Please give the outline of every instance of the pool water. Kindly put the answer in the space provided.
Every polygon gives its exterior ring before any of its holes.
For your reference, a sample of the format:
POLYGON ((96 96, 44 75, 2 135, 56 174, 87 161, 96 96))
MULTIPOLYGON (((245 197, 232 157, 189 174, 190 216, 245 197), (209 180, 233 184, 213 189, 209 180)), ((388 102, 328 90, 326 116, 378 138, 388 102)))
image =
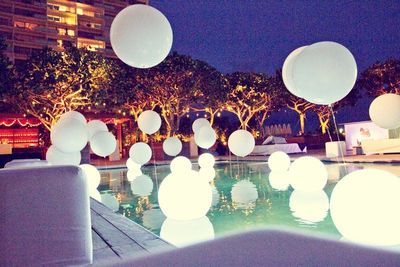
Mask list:
MULTIPOLYGON (((101 183, 98 189, 110 207, 156 234, 179 246, 190 243, 188 239, 191 235, 194 241, 204 240, 235 232, 263 227, 275 226, 289 228, 298 231, 326 235, 339 239, 341 238, 332 221, 327 208, 329 204, 328 200, 335 184, 346 172, 367 167, 366 163, 361 165, 326 164, 329 174, 328 183, 322 192, 313 197, 292 194, 293 190, 289 187, 287 191, 277 191, 271 187, 268 177, 270 172, 266 162, 219 162, 215 165, 216 177, 212 183, 213 197, 212 206, 206 217, 190 222, 177 221, 166 219, 158 205, 157 198, 158 188, 164 177, 170 173, 168 165, 142 167, 143 174, 148 175, 137 178, 130 183, 127 179, 127 169, 113 169, 101 171, 101 183), (106 200, 110 198, 115 200, 112 205, 106 200), (175 240, 180 237, 186 240, 175 240)), ((385 169, 392 167, 397 170, 399 167, 386 164, 385 169)), ((194 169, 199 168, 194 164, 194 169)), ((378 167, 374 164, 374 168, 378 167)))

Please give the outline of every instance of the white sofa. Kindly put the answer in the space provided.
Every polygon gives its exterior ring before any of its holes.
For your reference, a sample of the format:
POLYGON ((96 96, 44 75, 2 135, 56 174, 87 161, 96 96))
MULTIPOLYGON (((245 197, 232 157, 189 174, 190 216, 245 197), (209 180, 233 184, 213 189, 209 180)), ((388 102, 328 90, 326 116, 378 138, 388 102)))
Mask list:
POLYGON ((369 140, 365 140, 361 141, 361 146, 364 154, 373 154, 394 153, 400 153, 400 138, 396 138, 398 139, 389 139, 369 140))
POLYGON ((79 167, 73 166, 45 166, 41 167, 21 168, 0 169, 0 266, 57 266, 86 265, 92 263, 93 254, 92 243, 89 199, 87 187, 84 177, 79 167))

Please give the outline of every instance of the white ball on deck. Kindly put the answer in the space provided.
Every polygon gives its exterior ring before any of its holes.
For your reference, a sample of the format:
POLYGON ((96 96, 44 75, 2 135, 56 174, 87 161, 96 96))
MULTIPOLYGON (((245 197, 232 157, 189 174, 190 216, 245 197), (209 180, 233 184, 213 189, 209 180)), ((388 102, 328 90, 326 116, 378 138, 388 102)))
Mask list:
POLYGON ((271 154, 268 159, 268 165, 272 172, 273 171, 287 171, 290 165, 290 157, 284 152, 280 151, 276 151, 271 154))
POLYGON ((340 233, 347 239, 351 241, 370 245, 385 246, 400 245, 400 178, 392 173, 383 170, 373 169, 364 169, 352 172, 344 177, 337 183, 332 192, 330 202, 331 215, 333 222, 340 233))
POLYGON ((328 177, 328 173, 326 168, 324 164, 318 159, 314 157, 308 156, 304 156, 295 160, 290 166, 289 170, 290 184, 295 190, 307 192, 318 191, 323 190, 327 182, 328 177))

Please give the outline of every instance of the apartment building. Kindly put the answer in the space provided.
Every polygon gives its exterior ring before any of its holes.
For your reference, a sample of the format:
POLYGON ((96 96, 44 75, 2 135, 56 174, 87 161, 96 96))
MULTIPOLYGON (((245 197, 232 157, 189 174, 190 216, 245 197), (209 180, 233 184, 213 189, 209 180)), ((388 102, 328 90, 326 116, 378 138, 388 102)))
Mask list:
POLYGON ((90 50, 105 54, 105 56, 115 58, 116 56, 113 51, 109 39, 109 32, 112 21, 119 11, 131 4, 148 4, 148 0, 83 0, 79 1, 57 0, 13 0, 15 1, 2 0, 0 3, 0 36, 6 39, 8 46, 6 53, 12 61, 24 60, 32 51, 41 49, 47 45, 56 49, 60 49, 69 42, 80 47, 86 47, 90 50))

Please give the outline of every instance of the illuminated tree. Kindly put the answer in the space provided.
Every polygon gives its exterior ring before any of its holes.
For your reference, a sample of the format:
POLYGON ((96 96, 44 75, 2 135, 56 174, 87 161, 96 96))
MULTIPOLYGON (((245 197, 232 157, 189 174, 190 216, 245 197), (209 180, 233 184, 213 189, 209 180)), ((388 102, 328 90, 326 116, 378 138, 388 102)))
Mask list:
MULTIPOLYGON (((277 96, 276 88, 274 85, 273 78, 269 77, 264 74, 250 73, 236 72, 226 76, 226 86, 228 87, 229 91, 226 104, 225 109, 236 115, 240 123, 240 128, 247 129, 250 121, 253 117, 259 114, 266 114, 275 108, 276 104, 273 99, 277 96)), ((266 115, 261 117, 259 123, 262 126, 266 118, 266 115)))
POLYGON ((18 80, 15 87, 16 94, 18 95, 17 104, 21 110, 39 119, 49 131, 52 126, 63 113, 72 110, 79 110, 92 105, 97 106, 111 95, 106 91, 114 84, 113 82, 118 76, 118 66, 112 61, 108 60, 97 54, 84 49, 79 49, 69 45, 62 53, 49 48, 45 48, 32 54, 31 57, 18 67, 18 80))
POLYGON ((390 59, 384 62, 378 62, 374 64, 363 72, 362 71, 361 76, 357 83, 357 87, 361 88, 366 90, 367 94, 372 97, 376 97, 383 94, 389 93, 400 94, 400 59, 390 59))

